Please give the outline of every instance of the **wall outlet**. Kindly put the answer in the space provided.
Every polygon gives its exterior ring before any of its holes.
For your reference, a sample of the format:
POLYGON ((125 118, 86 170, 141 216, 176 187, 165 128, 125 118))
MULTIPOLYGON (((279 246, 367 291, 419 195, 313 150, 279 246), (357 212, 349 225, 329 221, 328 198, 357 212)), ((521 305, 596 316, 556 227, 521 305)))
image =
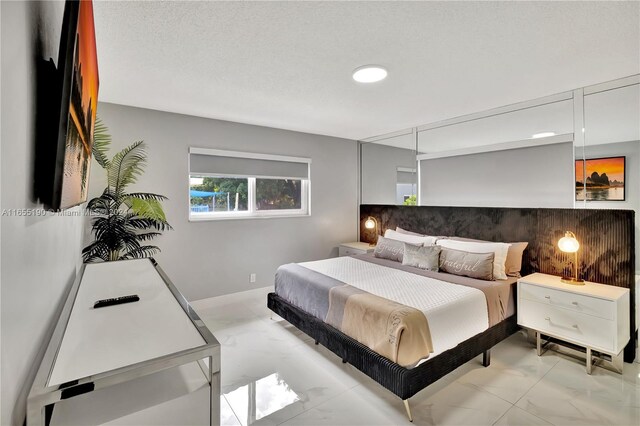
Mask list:
POLYGON ((250 283, 255 283, 256 281, 256 275, 255 273, 251 273, 250 276, 250 283))

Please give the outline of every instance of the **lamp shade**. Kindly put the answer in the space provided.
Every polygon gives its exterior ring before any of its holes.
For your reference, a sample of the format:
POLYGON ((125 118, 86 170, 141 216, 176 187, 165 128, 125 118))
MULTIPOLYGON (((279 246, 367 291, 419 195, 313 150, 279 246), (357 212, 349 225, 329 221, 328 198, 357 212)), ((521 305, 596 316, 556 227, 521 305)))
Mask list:
POLYGON ((374 229, 376 225, 375 220, 374 218, 370 217, 365 221, 364 225, 366 229, 374 229))
POLYGON ((558 246, 561 251, 568 253, 574 253, 578 251, 580 247, 580 245, 575 236, 572 232, 568 231, 564 235, 558 242, 558 246))

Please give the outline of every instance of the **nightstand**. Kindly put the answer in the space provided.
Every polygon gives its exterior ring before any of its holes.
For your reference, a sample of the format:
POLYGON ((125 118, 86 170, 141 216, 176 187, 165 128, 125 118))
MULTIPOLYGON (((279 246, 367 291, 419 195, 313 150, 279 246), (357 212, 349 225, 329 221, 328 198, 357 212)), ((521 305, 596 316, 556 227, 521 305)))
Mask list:
POLYGON ((344 243, 339 246, 339 257, 346 256, 350 256, 364 254, 373 252, 376 246, 370 246, 369 243, 361 242, 351 242, 347 243, 344 243))
POLYGON ((591 374, 593 362, 592 354, 613 364, 609 368, 618 372, 622 372, 622 351, 629 340, 630 332, 630 290, 624 288, 588 282, 581 286, 562 283, 560 277, 535 272, 518 280, 517 303, 517 324, 535 331, 538 357, 542 354, 543 347, 550 342, 564 346, 562 342, 585 349, 587 374, 591 374), (550 340, 543 344, 541 335, 549 336, 550 340))

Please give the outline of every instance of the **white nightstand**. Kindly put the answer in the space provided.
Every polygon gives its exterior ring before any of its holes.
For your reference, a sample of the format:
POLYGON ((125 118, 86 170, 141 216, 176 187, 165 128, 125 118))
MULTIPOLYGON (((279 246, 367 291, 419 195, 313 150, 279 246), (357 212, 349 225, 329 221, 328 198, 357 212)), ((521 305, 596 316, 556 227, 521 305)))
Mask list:
POLYGON ((596 351, 605 358, 611 358, 612 369, 622 372, 622 352, 630 337, 630 290, 624 288, 588 282, 581 286, 562 283, 560 277, 535 272, 518 280, 517 320, 519 325, 535 331, 537 351, 540 357, 544 345, 540 342, 542 334, 586 349, 586 373, 591 374, 592 364, 592 351, 596 351))
POLYGON ((370 246, 369 243, 361 242, 351 242, 347 243, 344 243, 339 246, 339 257, 346 256, 350 256, 364 254, 373 252, 376 246, 370 246))

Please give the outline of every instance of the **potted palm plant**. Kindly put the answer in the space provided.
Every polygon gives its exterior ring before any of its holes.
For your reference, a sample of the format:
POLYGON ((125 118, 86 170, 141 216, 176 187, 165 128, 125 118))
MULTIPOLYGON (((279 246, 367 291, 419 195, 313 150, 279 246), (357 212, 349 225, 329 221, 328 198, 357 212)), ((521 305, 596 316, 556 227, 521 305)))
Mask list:
POLYGON ((127 188, 134 183, 143 174, 147 159, 144 141, 137 141, 118 152, 110 160, 107 156, 111 143, 111 137, 106 126, 98 119, 95 125, 92 153, 98 164, 107 172, 107 186, 99 197, 91 199, 86 207, 92 213, 92 230, 95 240, 83 249, 82 253, 84 262, 111 261, 149 257, 161 250, 156 246, 147 243, 165 230, 172 229, 166 219, 161 203, 168 198, 159 194, 144 192, 127 192, 127 188))

